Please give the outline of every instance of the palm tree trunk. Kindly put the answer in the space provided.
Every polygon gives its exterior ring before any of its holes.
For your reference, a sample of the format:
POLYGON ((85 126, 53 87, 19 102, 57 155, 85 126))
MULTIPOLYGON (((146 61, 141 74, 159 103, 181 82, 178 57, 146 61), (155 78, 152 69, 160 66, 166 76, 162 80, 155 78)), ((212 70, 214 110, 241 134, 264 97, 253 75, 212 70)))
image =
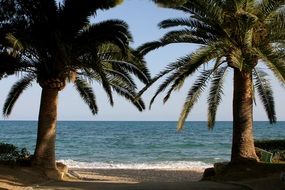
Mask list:
POLYGON ((239 163, 249 161, 259 161, 255 151, 253 136, 252 129, 253 131, 253 92, 252 71, 241 71, 235 67, 234 72, 234 81, 233 104, 233 131, 232 148, 231 163, 239 163))
POLYGON ((55 153, 56 126, 57 117, 57 113, 58 95, 59 90, 55 88, 42 88, 41 101, 38 121, 38 125, 37 142, 35 151, 34 156, 34 164, 39 167, 43 169, 52 169, 56 170, 55 153))

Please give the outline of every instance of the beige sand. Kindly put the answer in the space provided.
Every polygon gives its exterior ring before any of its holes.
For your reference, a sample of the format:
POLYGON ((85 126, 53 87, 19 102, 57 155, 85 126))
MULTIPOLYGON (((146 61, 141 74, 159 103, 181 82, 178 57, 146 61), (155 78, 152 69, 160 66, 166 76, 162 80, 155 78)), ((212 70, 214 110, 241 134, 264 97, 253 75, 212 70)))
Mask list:
POLYGON ((9 168, 0 166, 0 190, 4 189, 21 190, 44 189, 71 190, 192 190, 190 189, 197 190, 232 190, 246 189, 267 190, 278 190, 285 189, 285 184, 279 180, 278 174, 270 177, 260 179, 229 183, 203 182, 196 182, 200 178, 202 174, 198 172, 190 171, 178 171, 156 170, 124 170, 118 169, 106 170, 102 169, 94 170, 74 170, 70 172, 73 177, 66 178, 65 181, 59 181, 47 180, 40 172, 36 172, 26 168, 9 168))

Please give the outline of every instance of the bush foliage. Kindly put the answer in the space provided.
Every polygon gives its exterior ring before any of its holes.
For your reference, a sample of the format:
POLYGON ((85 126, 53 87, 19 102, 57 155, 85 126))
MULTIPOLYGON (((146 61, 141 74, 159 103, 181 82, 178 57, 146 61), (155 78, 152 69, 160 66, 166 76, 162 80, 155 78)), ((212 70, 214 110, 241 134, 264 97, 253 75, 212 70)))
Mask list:
POLYGON ((285 140, 258 140, 260 141, 255 141, 255 147, 257 147, 265 150, 269 152, 273 153, 273 160, 271 160, 275 163, 285 162, 285 140))
POLYGON ((16 165, 27 165, 30 159, 30 155, 29 151, 25 148, 24 148, 20 150, 19 148, 12 144, 2 143, 0 143, 0 162, 1 164, 16 165))
POLYGON ((272 152, 279 151, 283 151, 281 150, 285 151, 285 140, 258 140, 260 141, 255 141, 255 147, 256 147, 272 152))

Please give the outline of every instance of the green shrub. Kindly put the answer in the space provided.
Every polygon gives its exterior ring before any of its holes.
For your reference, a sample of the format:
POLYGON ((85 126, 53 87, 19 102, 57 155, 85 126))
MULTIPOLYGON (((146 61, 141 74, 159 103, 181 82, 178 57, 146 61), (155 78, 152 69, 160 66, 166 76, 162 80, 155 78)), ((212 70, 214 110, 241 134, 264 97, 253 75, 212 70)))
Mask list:
POLYGON ((285 162, 285 140, 260 140, 253 143, 256 145, 254 146, 267 151, 273 153, 272 163, 278 163, 285 162))
POLYGON ((0 162, 1 164, 16 165, 29 165, 30 161, 30 155, 29 151, 25 148, 24 148, 20 150, 15 145, 4 143, 0 143, 0 162))
POLYGON ((259 141, 255 141, 255 147, 256 147, 272 152, 278 151, 282 151, 285 150, 285 140, 257 140, 259 141))

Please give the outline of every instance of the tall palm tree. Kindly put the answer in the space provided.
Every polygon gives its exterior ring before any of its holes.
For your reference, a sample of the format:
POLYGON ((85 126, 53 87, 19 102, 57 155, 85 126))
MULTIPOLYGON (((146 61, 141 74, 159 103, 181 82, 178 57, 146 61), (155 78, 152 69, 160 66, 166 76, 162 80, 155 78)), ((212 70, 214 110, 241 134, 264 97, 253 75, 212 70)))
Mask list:
POLYGON ((19 20, 23 19, 24 24, 15 25, 15 26, 7 39, 10 44, 6 49, 11 49, 25 61, 29 63, 26 74, 17 82, 13 86, 5 102, 3 112, 5 116, 9 115, 17 99, 24 90, 29 87, 33 81, 37 81, 42 89, 40 108, 38 122, 38 130, 36 148, 34 154, 34 164, 48 170, 56 170, 55 155, 56 122, 57 118, 58 92, 64 89, 67 81, 73 82, 76 89, 90 109, 92 114, 96 114, 98 110, 94 94, 92 89, 88 82, 94 80, 101 84, 108 96, 110 104, 113 105, 113 101, 112 90, 133 103, 141 112, 145 108, 141 99, 136 100, 136 85, 131 75, 137 76, 142 82, 148 83, 150 76, 143 60, 136 57, 134 51, 129 47, 129 43, 132 39, 126 23, 120 20, 110 20, 92 24, 89 21, 89 16, 93 15, 100 9, 108 9, 114 6, 122 0, 80 0, 66 0, 61 4, 57 4, 55 0, 44 0, 40 1, 26 0, 16 0, 15 3, 19 20))
POLYGON ((172 92, 181 88, 186 78, 200 70, 201 66, 208 65, 208 69, 201 71, 200 75, 189 91, 178 122, 178 129, 182 128, 189 113, 208 84, 210 82, 210 89, 208 99, 208 126, 211 130, 214 126, 217 109, 221 101, 221 96, 223 93, 223 84, 227 70, 232 70, 234 74, 233 81, 233 136, 231 162, 238 163, 251 160, 258 161, 255 151, 252 131, 253 125, 253 111, 254 89, 256 89, 267 114, 270 123, 276 123, 276 118, 273 94, 266 72, 257 66, 263 64, 272 71, 281 84, 284 84, 285 80, 284 46, 280 47, 285 41, 285 17, 284 0, 264 0, 260 1, 254 0, 188 0, 184 5, 172 8, 186 13, 187 18, 181 18, 169 19, 162 21, 159 25, 160 28, 178 28, 167 33, 160 40, 147 43, 138 48, 141 55, 144 55, 151 51, 161 47, 176 43, 188 43, 201 45, 198 50, 177 60, 156 76, 151 83, 142 90, 140 95, 153 83, 163 76, 167 76, 164 82, 160 85, 151 101, 151 105, 157 96, 169 87, 163 102, 168 100, 172 92))

